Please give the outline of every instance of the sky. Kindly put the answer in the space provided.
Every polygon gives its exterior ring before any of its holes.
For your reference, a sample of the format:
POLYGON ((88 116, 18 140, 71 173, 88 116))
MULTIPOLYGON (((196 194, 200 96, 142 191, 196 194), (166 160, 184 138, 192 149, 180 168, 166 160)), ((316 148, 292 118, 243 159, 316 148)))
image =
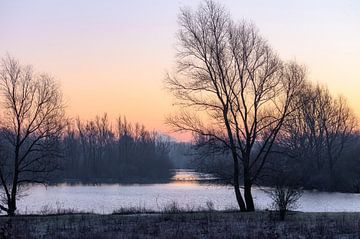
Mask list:
MULTIPOLYGON (((190 6, 195 9, 201 1, 195 0, 71 0, 0 0, 0 57, 10 54, 24 64, 31 64, 36 71, 49 73, 60 82, 69 115, 87 120, 106 112, 113 118, 123 115, 130 121, 143 123, 148 129, 170 134, 170 129, 164 124, 166 116, 175 111, 171 95, 163 89, 163 80, 166 73, 175 67, 175 50, 177 26, 177 18, 180 7, 190 6)), ((345 96, 357 115, 360 115, 360 0, 304 0, 300 1, 278 0, 269 1, 265 0, 226 0, 220 1, 230 12, 235 20, 249 20, 257 25, 261 33, 284 60, 295 60, 306 66, 309 74, 309 80, 327 85, 333 94, 345 96)), ((182 140, 188 136, 173 135, 182 140)))

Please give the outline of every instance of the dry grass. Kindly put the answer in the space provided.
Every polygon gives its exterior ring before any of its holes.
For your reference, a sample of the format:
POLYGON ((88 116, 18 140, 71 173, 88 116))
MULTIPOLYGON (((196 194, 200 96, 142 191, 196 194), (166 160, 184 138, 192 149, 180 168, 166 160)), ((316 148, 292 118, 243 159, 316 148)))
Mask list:
POLYGON ((237 213, 233 212, 194 212, 188 213, 171 211, 171 213, 120 215, 116 214, 110 215, 80 214, 35 216, 19 216, 12 218, 0 217, 0 238, 52 238, 56 239, 69 238, 99 239, 144 238, 173 238, 177 239, 206 238, 302 238, 360 238, 360 213, 291 213, 284 222, 278 221, 276 215, 272 212, 237 213))

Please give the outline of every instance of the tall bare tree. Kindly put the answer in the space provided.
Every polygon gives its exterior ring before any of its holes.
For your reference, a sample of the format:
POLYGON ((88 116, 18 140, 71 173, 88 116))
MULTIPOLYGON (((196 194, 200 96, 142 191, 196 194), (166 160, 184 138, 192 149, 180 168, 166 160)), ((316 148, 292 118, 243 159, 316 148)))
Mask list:
POLYGON ((344 149, 349 141, 352 137, 354 132, 357 124, 355 116, 347 104, 345 99, 341 96, 337 97, 332 97, 327 89, 323 89, 322 94, 320 94, 320 98, 322 103, 320 114, 321 118, 320 124, 322 125, 324 133, 324 137, 325 153, 327 157, 327 161, 329 169, 330 183, 330 189, 335 189, 335 167, 344 149))
POLYGON ((212 1, 206 1, 195 11, 188 9, 181 9, 178 21, 180 28, 178 33, 177 72, 175 76, 168 75, 165 81, 167 87, 175 96, 178 104, 184 107, 180 114, 168 118, 168 122, 175 130, 189 131, 207 138, 208 142, 217 147, 219 143, 230 151, 233 162, 233 183, 236 197, 241 211, 254 211, 254 205, 251 188, 263 168, 280 129, 285 119, 291 112, 289 107, 304 82, 305 73, 304 69, 295 63, 283 63, 259 33, 254 25, 246 22, 234 23, 228 12, 220 5, 212 1), (243 180, 245 201, 241 194, 239 180, 240 176, 243 180))
MULTIPOLYGON (((308 159, 308 166, 303 168, 314 167, 319 171, 327 167, 330 183, 327 188, 334 191, 335 167, 342 154, 344 149, 354 135, 357 124, 357 120, 354 114, 342 96, 334 97, 326 87, 308 83, 302 90, 298 96, 296 102, 297 107, 293 117, 285 123, 284 131, 286 136, 282 142, 285 142, 289 151, 293 152, 295 157, 303 161, 308 159)), ((304 175, 308 178, 312 175, 304 175)), ((314 172, 306 170, 310 173, 314 172)))
POLYGON ((20 190, 28 183, 42 183, 46 182, 48 174, 57 168, 56 161, 60 155, 58 140, 62 132, 66 122, 64 114, 64 106, 62 102, 62 96, 59 88, 55 81, 48 75, 44 74, 35 74, 30 66, 21 66, 18 61, 9 56, 2 59, 0 73, 0 87, 2 106, 1 131, 2 135, 1 140, 1 148, 2 146, 0 169, 0 179, 2 190, 0 209, 14 216, 16 209, 16 202, 18 198, 20 190))

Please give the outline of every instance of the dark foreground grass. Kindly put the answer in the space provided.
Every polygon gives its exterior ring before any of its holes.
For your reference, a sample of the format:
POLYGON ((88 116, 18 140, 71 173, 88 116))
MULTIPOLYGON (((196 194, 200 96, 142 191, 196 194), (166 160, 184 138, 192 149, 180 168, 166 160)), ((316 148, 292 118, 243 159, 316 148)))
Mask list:
POLYGON ((207 238, 360 238, 360 213, 291 213, 284 222, 277 220, 273 212, 256 212, 252 213, 222 212, 208 212, 145 214, 137 214, 127 215, 119 214, 107 215, 85 214, 54 215, 38 216, 17 216, 13 218, 0 217, 0 238, 52 238, 56 239, 65 238, 101 239, 138 238, 172 238, 176 239, 207 238))

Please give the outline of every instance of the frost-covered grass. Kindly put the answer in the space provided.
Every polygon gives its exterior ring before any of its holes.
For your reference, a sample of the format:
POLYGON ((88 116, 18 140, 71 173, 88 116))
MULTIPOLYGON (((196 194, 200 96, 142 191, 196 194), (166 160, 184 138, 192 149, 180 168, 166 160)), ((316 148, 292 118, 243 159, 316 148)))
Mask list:
POLYGON ((142 212, 138 214, 114 214, 108 215, 86 214, 44 215, 31 215, 17 216, 13 218, 5 217, 0 217, 0 238, 52 238, 56 239, 65 238, 103 239, 130 238, 182 238, 186 239, 197 238, 360 238, 360 213, 290 213, 285 221, 278 221, 275 213, 266 211, 249 213, 211 211, 193 212, 172 212, 155 213, 149 214, 142 212))

